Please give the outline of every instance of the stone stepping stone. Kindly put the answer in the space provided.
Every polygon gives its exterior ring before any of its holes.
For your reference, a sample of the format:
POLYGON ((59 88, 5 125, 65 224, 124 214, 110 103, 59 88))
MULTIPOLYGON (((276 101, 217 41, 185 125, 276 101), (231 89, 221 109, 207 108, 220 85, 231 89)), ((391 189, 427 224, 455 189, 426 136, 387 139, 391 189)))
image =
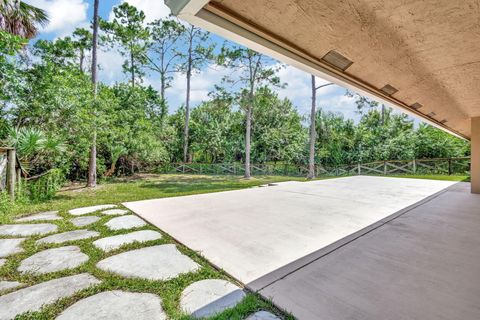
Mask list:
POLYGON ((75 246, 67 246, 58 248, 48 249, 35 254, 21 261, 20 265, 17 270, 23 273, 43 274, 75 268, 88 261, 89 257, 85 254, 81 252, 79 247, 75 246))
POLYGON ((146 222, 140 218, 136 216, 132 215, 127 215, 129 216, 123 216, 114 218, 110 220, 106 223, 104 224, 111 230, 117 230, 130 229, 145 226, 146 222))
POLYGON ((71 219, 70 218, 70 222, 77 227, 83 227, 94 223, 101 219, 99 218, 101 217, 93 216, 81 216, 83 217, 79 217, 71 219))
POLYGON ((10 281, 2 280, 4 281, 0 281, 0 291, 3 291, 11 289, 16 288, 23 285, 23 284, 17 281, 10 281))
POLYGON ((21 245, 25 239, 26 238, 18 238, 16 239, 0 239, 0 258, 3 258, 13 254, 23 252, 23 247, 22 249, 21 245))
POLYGON ((97 211, 109 209, 117 207, 116 205, 111 204, 108 204, 104 205, 100 205, 85 207, 73 209, 68 211, 70 213, 69 214, 78 216, 79 215, 83 215, 95 212, 97 211))
POLYGON ((15 222, 20 222, 39 221, 46 221, 59 220, 63 218, 59 216, 58 215, 58 211, 49 211, 47 212, 43 212, 27 216, 27 217, 20 218, 15 220, 15 222))
POLYGON ((169 280, 183 273, 193 272, 197 270, 201 267, 188 257, 184 255, 178 250, 174 244, 168 244, 166 245, 160 245, 133 250, 121 253, 107 258, 98 262, 96 266, 102 270, 112 272, 128 278, 142 278, 152 280, 169 280))
POLYGON ((111 210, 106 210, 101 212, 102 214, 109 215, 124 215, 128 213, 129 213, 129 211, 124 209, 109 209, 111 210))
POLYGON ((259 311, 255 313, 246 318, 245 320, 280 320, 282 319, 269 312, 265 311, 259 311))
POLYGON ((56 279, 18 290, 0 297, 0 319, 13 319, 18 315, 23 313, 37 311, 41 309, 44 305, 53 303, 59 299, 69 297, 79 291, 101 282, 91 275, 86 273, 75 275, 56 279))
POLYGON ((57 231, 58 227, 53 224, 46 223, 44 224, 27 224, 5 225, 0 225, 0 235, 13 236, 24 236, 41 235, 57 231))
POLYGON ((195 318, 209 317, 222 312, 227 309, 235 307, 238 303, 242 301, 245 296, 244 290, 228 281, 217 279, 208 279, 196 282, 185 288, 181 295, 180 306, 183 312, 191 315, 195 318))
POLYGON ((126 234, 108 237, 97 240, 93 242, 93 245, 102 250, 108 252, 119 248, 124 245, 132 243, 136 241, 139 242, 143 242, 160 239, 162 236, 160 233, 152 230, 142 230, 126 234))
POLYGON ((132 319, 139 320, 163 320, 168 319, 161 306, 162 300, 156 295, 148 293, 138 293, 126 292, 118 290, 104 292, 88 297, 77 302, 62 312, 55 320, 79 320, 102 319, 128 320, 132 319))
POLYGON ((60 233, 45 237, 40 239, 36 241, 36 244, 51 243, 63 243, 63 242, 79 240, 86 239, 94 237, 98 237, 100 234, 99 232, 86 230, 84 229, 80 229, 82 230, 77 230, 60 233))
POLYGON ((5 264, 7 260, 5 259, 0 259, 0 267, 1 267, 5 264))

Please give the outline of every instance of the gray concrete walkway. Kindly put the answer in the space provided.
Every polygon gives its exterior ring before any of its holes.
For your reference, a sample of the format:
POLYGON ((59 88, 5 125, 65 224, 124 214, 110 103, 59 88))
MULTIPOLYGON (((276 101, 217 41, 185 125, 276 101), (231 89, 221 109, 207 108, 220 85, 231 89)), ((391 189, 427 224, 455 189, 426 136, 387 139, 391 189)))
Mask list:
POLYGON ((397 217, 381 225, 372 226, 364 235, 358 234, 325 248, 260 279, 250 285, 251 289, 256 290, 265 297, 272 298, 274 303, 281 308, 290 311, 299 319, 341 320, 345 319, 368 320, 392 319, 453 320, 480 319, 480 195, 470 194, 470 186, 466 183, 459 183, 446 191, 415 207, 399 213, 397 217))
POLYGON ((291 263, 368 226, 453 184, 453 182, 409 179, 358 176, 354 177, 316 181, 303 183, 299 182, 282 183, 276 186, 261 188, 255 188, 226 192, 142 201, 124 204, 144 219, 158 227, 190 248, 200 252, 209 260, 245 284, 255 281, 291 263))

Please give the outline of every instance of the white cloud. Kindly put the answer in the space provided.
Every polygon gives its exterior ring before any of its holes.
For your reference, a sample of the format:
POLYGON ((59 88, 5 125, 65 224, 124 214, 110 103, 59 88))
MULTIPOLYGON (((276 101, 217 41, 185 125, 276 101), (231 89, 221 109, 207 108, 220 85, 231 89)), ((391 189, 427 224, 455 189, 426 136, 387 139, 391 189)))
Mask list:
POLYGON ((319 107, 326 111, 330 111, 343 114, 345 118, 359 120, 360 116, 356 111, 355 98, 345 95, 335 94, 319 102, 319 107))
MULTIPOLYGON (((193 73, 191 80, 191 103, 196 104, 209 99, 208 93, 213 90, 215 84, 220 84, 223 77, 230 71, 226 68, 211 64, 199 72, 193 73)), ((176 73, 172 82, 172 87, 167 90, 167 96, 173 101, 180 104, 185 100, 186 84, 186 76, 181 73, 176 73)), ((172 107, 177 107, 176 105, 172 105, 172 107)))
POLYGON ((102 50, 98 50, 98 62, 100 66, 99 75, 100 80, 105 83, 112 84, 117 81, 121 81, 126 77, 123 73, 122 66, 125 60, 115 48, 109 48, 106 51, 102 50))
MULTIPOLYGON (((127 2, 145 13, 146 21, 147 23, 159 19, 166 17, 171 13, 170 9, 165 5, 163 0, 125 0, 120 3, 127 2)), ((109 20, 111 21, 114 17, 113 10, 109 13, 109 20)))
MULTIPOLYGON (((277 90, 281 98, 287 98, 293 101, 301 113, 305 113, 310 109, 311 101, 311 75, 301 70, 291 66, 287 66, 279 71, 278 75, 280 78, 281 82, 287 83, 287 87, 277 90)), ((339 88, 336 84, 317 90, 317 101, 321 101, 323 97, 332 93, 339 88)), ((329 82, 316 76, 316 86, 329 83, 329 82)))
POLYGON ((76 27, 88 27, 87 11, 89 6, 86 0, 28 0, 27 2, 32 5, 38 7, 47 11, 50 21, 50 23, 43 29, 40 31, 47 32, 56 32, 58 36, 64 36, 70 34, 76 27))

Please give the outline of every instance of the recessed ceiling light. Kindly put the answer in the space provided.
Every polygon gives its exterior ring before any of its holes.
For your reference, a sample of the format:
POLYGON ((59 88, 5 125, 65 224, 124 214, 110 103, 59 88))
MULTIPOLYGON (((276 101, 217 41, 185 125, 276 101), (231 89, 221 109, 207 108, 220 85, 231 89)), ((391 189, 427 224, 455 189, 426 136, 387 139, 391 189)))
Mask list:
POLYGON ((434 112, 429 112, 431 113, 427 114, 428 117, 432 117, 436 115, 436 113, 434 112))
POLYGON ((444 119, 439 122, 443 124, 444 124, 449 120, 444 119))
POLYGON ((390 96, 391 95, 392 95, 399 91, 398 90, 392 86, 388 84, 386 85, 382 88, 379 90, 386 94, 390 96))
POLYGON ((343 71, 344 71, 353 64, 353 62, 344 56, 337 52, 333 50, 331 50, 325 55, 320 59, 332 66, 343 71))
POLYGON ((411 107, 416 110, 417 110, 423 107, 424 106, 417 102, 413 104, 412 103, 411 107))

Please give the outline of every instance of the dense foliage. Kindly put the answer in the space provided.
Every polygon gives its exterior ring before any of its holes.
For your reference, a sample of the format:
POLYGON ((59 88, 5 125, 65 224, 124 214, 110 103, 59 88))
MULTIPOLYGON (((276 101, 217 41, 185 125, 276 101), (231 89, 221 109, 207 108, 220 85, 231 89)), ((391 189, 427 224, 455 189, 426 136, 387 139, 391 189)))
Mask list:
MULTIPOLYGON (((244 162, 247 119, 251 128, 251 163, 275 162, 306 163, 308 158, 308 118, 301 114, 289 99, 281 99, 274 89, 281 84, 276 77, 279 64, 254 52, 227 44, 222 48, 215 49, 208 40, 208 34, 201 33, 192 45, 188 44, 193 29, 170 18, 146 24, 144 14, 128 4, 124 3, 114 10, 115 18, 111 21, 101 21, 101 50, 116 50, 126 59, 123 68, 129 82, 111 84, 99 83, 97 99, 93 100, 88 59, 91 48, 91 33, 85 29, 78 29, 71 36, 54 40, 39 40, 25 48, 23 39, 0 30, 0 139, 3 144, 15 146, 23 162, 27 165, 30 175, 41 174, 53 168, 59 168, 71 179, 84 179, 87 171, 89 150, 93 131, 97 132, 98 176, 125 174, 154 167, 162 163, 183 161, 187 144, 189 162, 244 162), (213 61, 231 69, 230 77, 218 85, 208 100, 193 108, 189 116, 189 132, 185 136, 186 106, 169 105, 165 93, 171 86, 174 72, 187 77, 189 68, 194 71, 213 61), (144 83, 144 75, 152 72, 158 73, 162 82, 160 93, 144 83), (248 68, 249 61, 262 66, 253 77, 249 72, 256 68, 248 68)), ((316 162, 328 165, 335 165, 382 160, 463 156, 469 154, 468 143, 427 125, 415 123, 408 117, 355 94, 362 120, 356 123, 338 113, 326 112, 320 107, 316 114, 317 137, 316 162)))

